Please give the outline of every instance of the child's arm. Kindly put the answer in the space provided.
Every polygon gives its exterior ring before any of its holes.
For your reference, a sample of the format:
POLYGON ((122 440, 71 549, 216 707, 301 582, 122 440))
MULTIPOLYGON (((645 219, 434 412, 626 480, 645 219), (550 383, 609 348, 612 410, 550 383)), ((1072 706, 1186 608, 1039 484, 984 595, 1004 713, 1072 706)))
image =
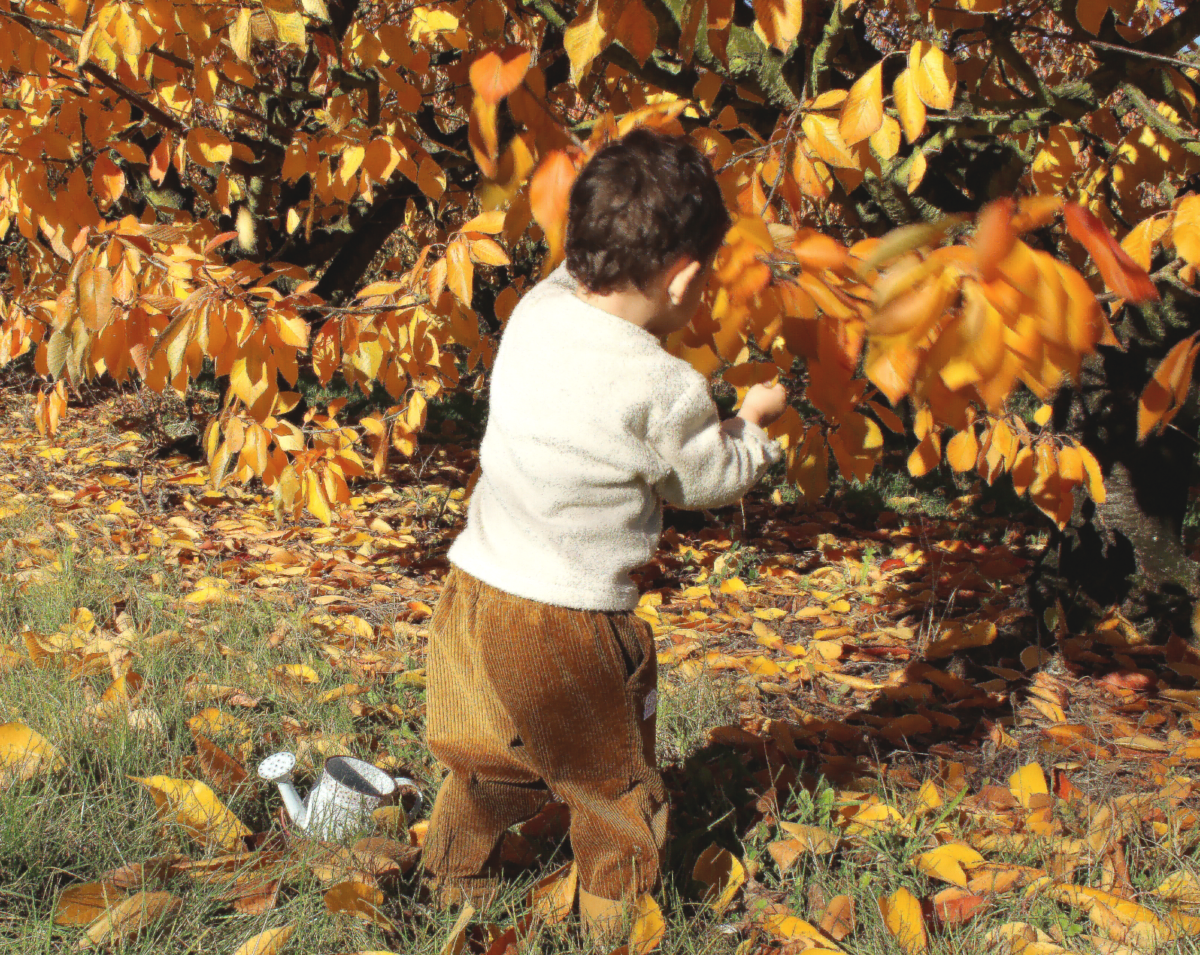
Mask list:
POLYGON ((782 457, 782 449, 760 427, 778 418, 786 406, 786 392, 779 384, 770 389, 760 385, 750 388, 738 417, 721 422, 706 384, 692 389, 675 404, 666 420, 650 437, 651 444, 664 465, 666 473, 655 483, 656 490, 668 503, 685 508, 717 507, 739 500, 760 478, 770 465, 782 457))

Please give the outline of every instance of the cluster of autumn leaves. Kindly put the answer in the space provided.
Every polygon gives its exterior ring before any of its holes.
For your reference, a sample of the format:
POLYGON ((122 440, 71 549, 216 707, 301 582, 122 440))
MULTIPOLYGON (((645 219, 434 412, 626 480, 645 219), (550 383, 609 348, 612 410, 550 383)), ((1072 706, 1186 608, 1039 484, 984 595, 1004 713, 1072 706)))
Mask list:
MULTIPOLYGON (((1004 403, 1019 381, 1045 399, 1099 343, 1115 342, 1094 286, 1077 268, 1022 241, 1024 232, 1052 227, 1058 215, 1121 302, 1145 302, 1157 294, 1146 276, 1156 244, 1171 243, 1190 275, 1200 254, 1200 198, 1191 195, 1143 222, 1118 246, 1092 189, 1077 206, 1052 195, 992 203, 977 216, 968 242, 958 219, 914 226, 849 247, 804 226, 813 208, 873 177, 903 173, 908 192, 917 192, 936 148, 928 117, 949 114, 960 100, 958 68, 945 50, 923 38, 889 52, 845 90, 828 90, 783 113, 767 138, 718 99, 731 89, 721 73, 702 67, 691 98, 667 93, 598 58, 617 38, 641 66, 656 51, 658 24, 641 0, 589 5, 563 28, 571 83, 548 89, 547 64, 535 55, 545 22, 497 2, 410 9, 395 22, 352 21, 339 41, 317 27, 330 19, 321 0, 247 8, 131 9, 63 2, 41 4, 38 25, 14 23, 24 42, 0 52, 0 69, 18 70, 18 109, 0 137, 0 236, 13 226, 28 240, 28 261, 12 264, 0 305, 0 363, 35 349, 37 371, 58 380, 39 395, 35 414, 44 433, 55 433, 72 386, 100 375, 182 393, 209 366, 225 384, 226 405, 204 432, 212 482, 260 480, 274 492, 280 514, 307 510, 323 522, 348 501, 350 481, 386 470, 389 449, 412 455, 432 399, 490 361, 496 342, 474 309, 480 284, 492 284, 526 240, 545 241, 544 270, 561 259, 568 191, 579 168, 600 145, 640 124, 682 134, 682 119, 707 120, 690 134, 712 162, 736 220, 716 263, 711 290, 691 326, 665 344, 707 374, 720 370, 739 392, 805 364, 818 421, 805 424, 793 410, 773 430, 788 447, 788 478, 813 500, 828 488, 830 456, 844 476, 864 480, 881 458, 883 427, 906 430, 869 386, 895 404, 910 396, 917 412, 912 474, 923 474, 945 457, 956 471, 975 469, 989 480, 1009 471, 1041 509, 1061 524, 1076 486, 1104 494, 1095 460, 1069 439, 1032 432, 1005 414, 1004 403), (403 222, 411 249, 384 264, 394 277, 371 282, 337 309, 316 294, 315 270, 287 264, 286 243, 307 242, 402 183, 412 184, 403 222), (311 123, 272 145, 257 132, 255 102, 277 59, 310 56, 315 64, 298 96, 320 103, 311 123), (479 179, 472 194, 447 177, 447 157, 415 118, 425 103, 462 114, 479 179), (325 385, 337 375, 367 395, 380 383, 393 404, 357 420, 346 419, 343 401, 297 413, 304 365, 325 385), (197 192, 207 215, 150 203, 140 218, 122 211, 134 186, 145 197, 170 176, 197 192), (267 223, 289 238, 267 265, 251 259, 267 223), (280 179, 264 188, 254 176, 277 160, 280 179), (895 56, 905 60, 884 98, 884 71, 895 56), (362 73, 380 79, 374 99, 354 84, 362 73), (589 115, 587 140, 573 127, 589 115), (95 158, 84 161, 84 127, 95 158)), ((1167 425, 1186 394, 1195 352, 1194 340, 1163 363, 1143 399, 1140 433, 1167 425)), ((701 46, 726 64, 734 2, 687 5, 677 53, 688 64, 701 46)), ((786 54, 802 29, 800 2, 756 3, 754 31, 762 42, 786 54)), ((1034 168, 1034 182, 1066 193, 1079 143, 1064 132, 1048 136, 1034 168)), ((497 291, 490 309, 501 323, 533 280, 517 277, 497 291)))

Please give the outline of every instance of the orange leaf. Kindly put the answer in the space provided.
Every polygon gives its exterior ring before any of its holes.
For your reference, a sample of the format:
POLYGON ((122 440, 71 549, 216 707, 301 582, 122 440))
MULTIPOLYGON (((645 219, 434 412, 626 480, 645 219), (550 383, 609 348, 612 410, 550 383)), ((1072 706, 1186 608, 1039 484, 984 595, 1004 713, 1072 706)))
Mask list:
POLYGON ((968 428, 955 434, 947 444, 946 453, 947 461, 955 471, 964 472, 975 466, 979 449, 978 442, 973 428, 968 428))
POLYGON ((86 328, 92 331, 100 331, 110 322, 112 310, 112 280, 109 271, 101 265, 82 273, 79 280, 79 297, 80 315, 86 328))
POLYGON ((1139 398, 1138 409, 1138 441, 1144 440, 1161 422, 1164 426, 1174 416, 1175 410, 1186 398, 1196 355, 1194 344, 1199 332, 1191 335, 1177 343, 1162 360, 1139 398))
POLYGON ((114 202, 123 194, 125 186, 125 177, 122 171, 105 153, 101 153, 94 163, 92 176, 93 192, 95 196, 103 201, 114 202))
POLYGON ((529 68, 531 55, 529 50, 519 46, 511 46, 502 51, 489 50, 473 62, 469 71, 470 84, 477 94, 489 105, 497 105, 522 83, 529 68))
POLYGON ((639 65, 644 65, 658 45, 658 21, 641 0, 602 0, 597 6, 599 23, 606 35, 619 42, 631 53, 639 65))
POLYGON ((1012 219, 1016 206, 1014 199, 1006 198, 989 203, 980 213, 973 242, 981 279, 985 282, 990 282, 996 277, 999 264, 1008 256, 1016 240, 1015 232, 1012 227, 1012 219))
POLYGON ((1069 233, 1087 249, 1109 289, 1122 298, 1137 303, 1159 300, 1159 295, 1148 275, 1119 245, 1096 215, 1077 203, 1066 203, 1064 210, 1064 219, 1069 233))
MULTIPOLYGON (((799 33, 802 24, 803 8, 803 0, 754 0, 753 6, 757 22, 768 44, 786 54, 799 33)), ((709 15, 711 20, 713 7, 710 2, 709 15)))
POLYGON ((840 895, 835 897, 828 903, 819 925, 820 929, 836 941, 841 941, 854 931, 855 925, 854 906, 853 901, 848 895, 840 895))
POLYGON ((567 153, 561 150, 553 150, 542 162, 534 173, 529 186, 529 199, 533 217, 545 234, 550 245, 551 260, 557 260, 560 256, 563 244, 570 190, 576 175, 576 168, 567 153))
POLYGON ((937 466, 940 456, 940 445, 937 435, 931 431, 922 438, 919 445, 909 456, 907 466, 910 474, 914 477, 921 477, 937 466))

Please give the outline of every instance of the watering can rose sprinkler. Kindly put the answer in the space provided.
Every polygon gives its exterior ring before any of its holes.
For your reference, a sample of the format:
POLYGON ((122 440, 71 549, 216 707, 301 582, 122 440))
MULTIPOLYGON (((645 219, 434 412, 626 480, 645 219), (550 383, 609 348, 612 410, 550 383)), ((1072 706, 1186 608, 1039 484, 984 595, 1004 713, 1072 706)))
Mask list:
POLYGON ((293 784, 291 775, 297 760, 293 753, 279 752, 263 760, 258 767, 258 777, 279 787, 287 815, 295 826, 306 835, 322 841, 334 841, 368 827, 371 823, 371 813, 387 798, 402 790, 415 793, 416 802, 407 812, 407 820, 410 824, 422 805, 422 796, 414 781, 405 777, 392 777, 377 767, 365 761, 345 756, 332 757, 326 762, 320 775, 307 797, 301 800, 293 784))

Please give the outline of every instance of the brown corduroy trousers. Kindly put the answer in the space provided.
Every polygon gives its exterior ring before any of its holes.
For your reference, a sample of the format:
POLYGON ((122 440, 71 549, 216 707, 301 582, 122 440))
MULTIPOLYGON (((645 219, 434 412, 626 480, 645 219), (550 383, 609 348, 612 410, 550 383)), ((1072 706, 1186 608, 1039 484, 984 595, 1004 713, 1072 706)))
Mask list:
POLYGON ((604 899, 626 899, 657 887, 668 806, 655 758, 657 660, 651 627, 631 612, 582 611, 546 604, 502 592, 455 567, 451 570, 430 625, 427 704, 429 746, 434 755, 451 769, 436 798, 424 847, 424 867, 442 880, 481 878, 497 871, 501 837, 509 827, 535 816, 554 792, 570 807, 570 838, 583 890, 604 899))

